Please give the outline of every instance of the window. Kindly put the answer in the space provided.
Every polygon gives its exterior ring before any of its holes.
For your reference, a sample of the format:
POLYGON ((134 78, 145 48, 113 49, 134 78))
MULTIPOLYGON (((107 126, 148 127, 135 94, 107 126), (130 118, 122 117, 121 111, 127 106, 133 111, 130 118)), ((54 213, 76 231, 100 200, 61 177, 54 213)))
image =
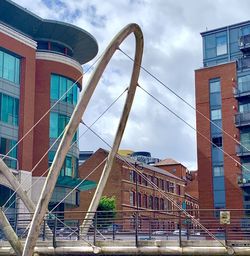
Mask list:
POLYGON ((217 120, 221 119, 221 109, 214 109, 216 110, 211 110, 211 120, 217 120))
POLYGON ((176 194, 180 195, 181 193, 181 189, 180 185, 176 184, 176 194))
POLYGON ((15 98, 12 97, 2 93, 0 93, 0 121, 7 123, 11 125, 18 126, 19 112, 19 99, 15 98))
POLYGON ((155 182, 154 182, 157 187, 159 186, 159 180, 156 176, 155 178, 155 182))
POLYGON ((142 198, 141 193, 138 193, 138 207, 141 207, 142 205, 142 198))
MULTIPOLYGON (((53 112, 51 112, 50 115, 50 128, 49 135, 50 133, 50 138, 57 138, 61 135, 64 130, 70 119, 68 116, 61 114, 53 112)), ((77 139, 77 131, 74 136, 72 141, 75 142, 77 139)))
POLYGON ((175 185, 173 182, 169 182, 169 192, 174 193, 175 185))
POLYGON ((147 195, 144 194, 143 197, 143 205, 146 209, 148 206, 148 200, 147 195))
POLYGON ((163 191, 164 189, 164 180, 162 179, 160 179, 160 187, 163 191))
POLYGON ((250 112, 250 103, 246 103, 244 104, 240 104, 239 107, 239 112, 242 113, 250 112))
POLYGON ((20 59, 8 53, 1 51, 0 52, 0 77, 5 79, 9 81, 19 85, 20 83, 20 59))
MULTIPOLYGON (((0 153, 1 155, 5 155, 16 145, 17 141, 1 137, 0 140, 0 153)), ((17 146, 7 155, 10 157, 6 157, 4 160, 4 161, 9 168, 16 169, 17 167, 17 160, 14 160, 17 159, 17 146), (14 159, 12 159, 13 157, 14 159)))
POLYGON ((161 210, 165 210, 165 206, 164 199, 162 197, 160 200, 160 208, 161 210))
POLYGON ((78 96, 78 88, 76 84, 70 79, 65 77, 54 74, 51 75, 50 90, 50 98, 53 100, 57 100, 62 97, 62 101, 71 104, 76 105, 78 96), (65 91, 68 91, 66 95, 63 95, 67 92, 65 91))
POLYGON ((212 137, 212 142, 214 147, 217 146, 218 147, 222 147, 222 137, 214 137, 213 139, 212 137))
POLYGON ((159 210, 159 198, 157 197, 155 197, 155 200, 154 209, 159 210))
POLYGON ((166 184, 165 191, 169 192, 170 190, 169 185, 169 181, 166 181, 166 184))
POLYGON ((131 206, 135 206, 135 192, 134 191, 130 191, 130 204, 131 206))
POLYGON ((246 75, 244 76, 238 77, 238 89, 241 93, 242 92, 250 91, 250 75, 246 75))
POLYGON ((221 91, 220 80, 211 80, 209 84, 210 84, 210 93, 218 93, 218 92, 220 93, 221 91))
POLYGON ((220 176, 224 176, 224 170, 223 166, 215 166, 214 168, 213 166, 213 171, 214 177, 220 176))
POLYGON ((220 55, 226 54, 227 52, 227 39, 226 34, 225 36, 221 36, 216 38, 216 52, 217 56, 220 55))
POLYGON ((153 209, 153 196, 150 195, 149 198, 149 208, 152 209, 153 209))
MULTIPOLYGON (((66 157, 63 165, 60 172, 60 176, 69 176, 73 178, 77 178, 78 176, 78 159, 76 157, 67 155, 66 157)), ((48 157, 49 163, 49 165, 50 167, 53 161, 55 156, 55 152, 51 151, 50 150, 48 157)))

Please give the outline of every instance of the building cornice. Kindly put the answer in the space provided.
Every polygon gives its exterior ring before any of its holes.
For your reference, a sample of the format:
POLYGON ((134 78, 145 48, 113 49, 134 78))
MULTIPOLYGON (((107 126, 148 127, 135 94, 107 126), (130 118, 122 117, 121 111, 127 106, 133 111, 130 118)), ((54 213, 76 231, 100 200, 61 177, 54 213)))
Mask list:
POLYGON ((44 60, 57 62, 68 65, 76 69, 82 74, 83 74, 83 69, 79 62, 70 58, 66 56, 54 53, 48 52, 37 51, 36 54, 36 59, 39 60, 44 60))
POLYGON ((37 42, 26 36, 16 31, 15 30, 8 27, 3 24, 0 23, 0 32, 20 42, 34 49, 38 48, 37 47, 37 42))

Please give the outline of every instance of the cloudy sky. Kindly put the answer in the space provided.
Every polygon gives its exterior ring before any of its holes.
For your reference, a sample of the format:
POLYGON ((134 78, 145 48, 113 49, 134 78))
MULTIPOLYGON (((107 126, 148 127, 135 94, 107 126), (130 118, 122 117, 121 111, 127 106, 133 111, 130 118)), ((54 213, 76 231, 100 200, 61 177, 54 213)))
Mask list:
MULTIPOLYGON (((140 25, 144 34, 145 45, 142 65, 150 72, 193 105, 195 104, 194 81, 194 70, 202 67, 202 43, 200 32, 243 21, 249 20, 250 1, 246 0, 155 0, 108 0, 104 1, 96 0, 14 0, 20 5, 44 18, 59 20, 74 24, 88 31, 97 39, 99 46, 99 53, 93 61, 84 66, 85 71, 103 51, 116 33, 129 23, 135 22, 140 25)), ((138 88, 130 116, 122 142, 121 148, 126 149, 150 151, 154 157, 163 158, 173 158, 192 169, 196 169, 196 136, 195 132, 138 88)), ((123 53, 117 52, 105 72, 101 80, 84 117, 85 123, 90 124, 122 93, 129 83, 132 63, 123 53)), ((194 111, 181 102, 145 72, 141 71, 139 83, 147 90, 188 122, 195 127, 195 115, 194 111)), ((111 145, 124 103, 125 95, 93 126, 94 130, 111 145)), ((88 131, 80 140, 80 150, 95 150, 101 147, 107 148, 107 146, 88 131)), ((122 44, 121 48, 132 57, 134 53, 134 41, 132 36, 122 44)), ((87 72, 84 78, 85 85, 91 72, 87 72)), ((80 134, 84 131, 85 127, 81 127, 80 134)))

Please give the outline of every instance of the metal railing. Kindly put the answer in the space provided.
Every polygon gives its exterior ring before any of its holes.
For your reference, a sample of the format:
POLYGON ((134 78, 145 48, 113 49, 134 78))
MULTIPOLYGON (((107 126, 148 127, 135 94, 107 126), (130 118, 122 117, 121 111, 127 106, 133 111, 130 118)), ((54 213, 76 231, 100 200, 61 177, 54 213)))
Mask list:
MULTIPOLYGON (((89 220, 92 224, 87 236, 82 237, 81 232, 82 229, 81 224, 86 212, 56 212, 53 214, 48 214, 44 220, 40 232, 39 239, 42 240, 48 239, 45 226, 46 222, 52 231, 52 235, 49 238, 55 248, 57 244, 57 241, 68 240, 76 241, 83 240, 95 245, 98 241, 109 240, 124 240, 132 242, 137 245, 144 240, 168 240, 177 241, 181 247, 183 241, 192 240, 213 240, 213 238, 201 227, 190 218, 186 216, 180 211, 154 211, 135 210, 131 211, 118 211, 114 214, 113 212, 98 212, 95 216, 94 220, 89 220)), ((220 210, 216 209, 208 210, 203 210, 191 209, 189 213, 198 214, 200 223, 217 239, 229 244, 238 241, 250 240, 250 214, 249 210, 229 210, 231 217, 228 224, 221 224, 220 219, 220 210)), ((11 224, 19 237, 24 238, 27 236, 32 214, 25 213, 8 216, 11 220, 11 224)), ((2 231, 0 229, 0 240, 6 240, 2 231)))
POLYGON ((238 83, 236 88, 234 88, 233 92, 235 97, 237 97, 248 96, 250 93, 250 81, 243 81, 245 82, 238 83))
POLYGON ((235 116, 235 125, 237 126, 241 126, 250 125, 250 112, 243 112, 245 113, 238 112, 240 113, 236 113, 235 116))

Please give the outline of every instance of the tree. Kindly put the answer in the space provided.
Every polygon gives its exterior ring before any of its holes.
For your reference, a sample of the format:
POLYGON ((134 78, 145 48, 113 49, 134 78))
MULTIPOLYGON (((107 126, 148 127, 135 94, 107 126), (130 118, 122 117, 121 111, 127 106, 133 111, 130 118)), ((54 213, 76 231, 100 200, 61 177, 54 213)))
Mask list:
POLYGON ((112 197, 103 196, 100 200, 97 210, 97 227, 102 229, 107 227, 111 225, 116 215, 116 199, 113 195, 112 197))

